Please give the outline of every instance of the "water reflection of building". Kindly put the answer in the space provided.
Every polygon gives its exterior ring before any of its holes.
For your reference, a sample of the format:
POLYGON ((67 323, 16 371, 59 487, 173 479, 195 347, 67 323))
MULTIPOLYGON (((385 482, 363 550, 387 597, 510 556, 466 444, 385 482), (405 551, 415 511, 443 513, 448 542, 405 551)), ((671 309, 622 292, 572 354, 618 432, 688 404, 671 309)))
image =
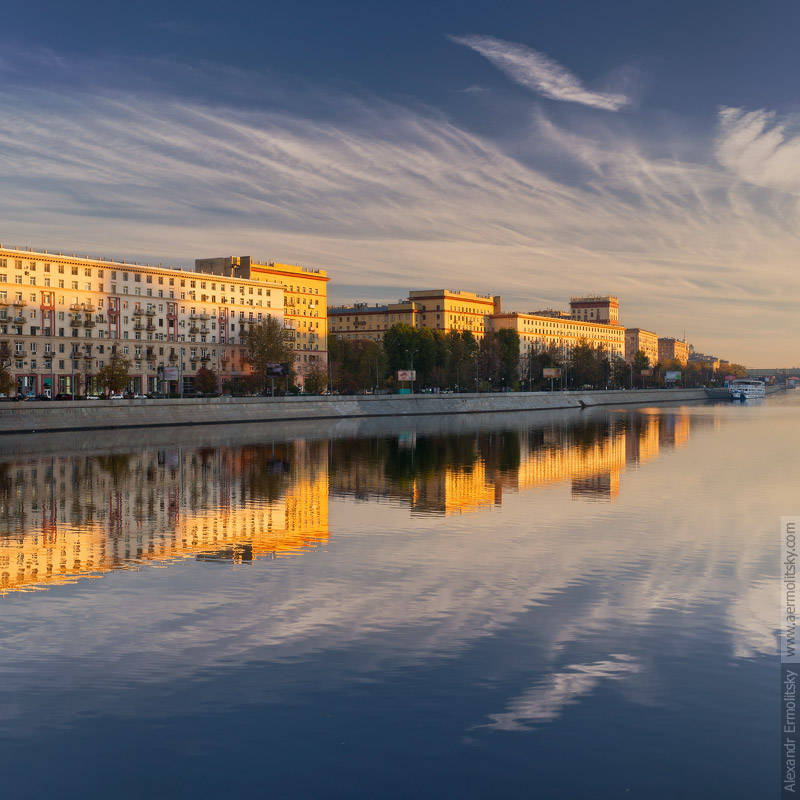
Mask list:
POLYGON ((75 581, 82 577, 98 577, 105 572, 189 557, 244 562, 260 557, 275 557, 319 544, 328 539, 328 498, 326 449, 323 444, 302 442, 291 445, 209 449, 170 449, 77 458, 28 459, 0 464, 0 593, 75 581))
POLYGON ((570 482, 574 499, 614 501, 620 490, 620 478, 628 463, 639 465, 657 457, 661 449, 684 446, 689 436, 689 414, 637 413, 593 421, 582 426, 542 428, 488 434, 416 437, 414 447, 400 447, 396 441, 375 439, 332 443, 331 492, 364 500, 386 500, 410 505, 413 513, 450 515, 490 508, 502 502, 503 491, 522 491, 541 486, 570 482))

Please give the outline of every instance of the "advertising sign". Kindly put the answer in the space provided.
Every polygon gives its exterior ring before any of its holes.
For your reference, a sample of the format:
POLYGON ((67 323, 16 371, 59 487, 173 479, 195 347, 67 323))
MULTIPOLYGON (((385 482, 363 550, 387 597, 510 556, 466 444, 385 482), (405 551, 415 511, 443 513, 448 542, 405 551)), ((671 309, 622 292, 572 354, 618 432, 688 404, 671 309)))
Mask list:
POLYGON ((560 378, 562 370, 559 368, 543 368, 543 378, 560 378))
POLYGON ((647 377, 651 377, 653 374, 653 370, 651 369, 642 369, 640 372, 641 376, 647 377))
POLYGON ((416 371, 408 370, 401 370, 397 372, 397 381, 412 381, 416 380, 416 371))
POLYGON ((288 364, 281 364, 277 363, 267 365, 266 373, 267 377, 282 377, 288 374, 289 372, 288 364))
POLYGON ((179 380, 179 367, 164 367, 163 372, 163 379, 166 381, 175 381, 179 380))
POLYGON ((681 371, 667 371, 665 374, 665 381, 675 381, 680 380, 681 376, 681 371))

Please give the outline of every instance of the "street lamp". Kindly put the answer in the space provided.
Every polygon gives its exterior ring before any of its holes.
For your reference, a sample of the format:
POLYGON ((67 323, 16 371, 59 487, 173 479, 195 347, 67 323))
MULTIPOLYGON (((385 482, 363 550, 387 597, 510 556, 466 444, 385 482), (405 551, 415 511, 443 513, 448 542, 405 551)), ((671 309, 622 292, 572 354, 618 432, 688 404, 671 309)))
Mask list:
POLYGON ((185 351, 182 346, 180 349, 180 359, 179 382, 179 395, 180 399, 183 399, 183 362, 185 351))
POLYGON ((410 360, 411 380, 411 392, 413 396, 414 390, 414 380, 415 376, 414 373, 413 356, 416 351, 407 349, 405 351, 407 355, 409 355, 410 360))

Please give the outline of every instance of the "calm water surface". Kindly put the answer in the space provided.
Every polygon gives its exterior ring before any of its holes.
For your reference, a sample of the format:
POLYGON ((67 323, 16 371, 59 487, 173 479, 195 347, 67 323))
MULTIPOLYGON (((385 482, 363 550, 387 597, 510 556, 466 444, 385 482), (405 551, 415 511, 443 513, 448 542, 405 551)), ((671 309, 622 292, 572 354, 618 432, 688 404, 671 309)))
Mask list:
POLYGON ((779 516, 799 513, 800 390, 753 405, 716 404, 402 420, 352 420, 287 427, 259 426, 16 437, 0 440, 0 794, 17 798, 462 798, 756 798, 776 796, 779 786, 777 629, 779 516))

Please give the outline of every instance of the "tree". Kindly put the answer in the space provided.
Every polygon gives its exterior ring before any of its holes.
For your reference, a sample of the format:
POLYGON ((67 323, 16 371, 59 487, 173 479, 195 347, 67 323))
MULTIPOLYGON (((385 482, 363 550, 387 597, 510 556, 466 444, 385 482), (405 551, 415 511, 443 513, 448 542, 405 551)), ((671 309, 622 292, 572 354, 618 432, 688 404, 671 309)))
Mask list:
POLYGON ((501 385, 512 389, 517 383, 519 376, 520 344, 520 338, 517 331, 506 327, 491 334, 498 342, 500 353, 500 361, 499 368, 501 385))
POLYGON ((602 363, 605 359, 605 354, 601 350, 602 360, 598 356, 597 350, 590 345, 585 338, 581 338, 572 349, 571 358, 571 373, 574 384, 579 387, 586 385, 596 386, 602 380, 602 363))
POLYGON ((474 371, 475 357, 479 346, 471 331, 451 331, 447 337, 448 356, 447 367, 448 378, 455 386, 470 385, 470 377, 474 371))
POLYGON ((0 394, 9 394, 13 391, 15 384, 14 378, 3 361, 0 361, 0 394))
POLYGON ((129 372, 132 365, 131 360, 125 357, 120 352, 114 352, 108 364, 99 370, 97 377, 100 384, 110 392, 122 392, 128 384, 129 378, 129 372))
POLYGON ((257 323, 252 323, 242 337, 245 344, 252 372, 258 380, 259 385, 262 390, 266 387, 269 366, 276 364, 289 364, 291 370, 294 358, 290 331, 284 328, 283 324, 277 318, 269 316, 257 323))
POLYGON ((195 375, 194 384, 197 391, 208 394, 217 392, 218 382, 218 378, 215 372, 202 365, 195 375))
POLYGON ((15 384, 14 379, 8 367, 11 357, 10 349, 7 342, 0 342, 0 394, 9 394, 13 391, 15 384))
POLYGON ((314 394, 319 394, 324 390, 327 385, 328 380, 328 376, 320 361, 314 361, 305 374, 304 388, 307 393, 314 394))
POLYGON ((640 349, 635 354, 633 362, 634 371, 640 372, 641 370, 650 368, 650 362, 649 358, 644 351, 640 349))

